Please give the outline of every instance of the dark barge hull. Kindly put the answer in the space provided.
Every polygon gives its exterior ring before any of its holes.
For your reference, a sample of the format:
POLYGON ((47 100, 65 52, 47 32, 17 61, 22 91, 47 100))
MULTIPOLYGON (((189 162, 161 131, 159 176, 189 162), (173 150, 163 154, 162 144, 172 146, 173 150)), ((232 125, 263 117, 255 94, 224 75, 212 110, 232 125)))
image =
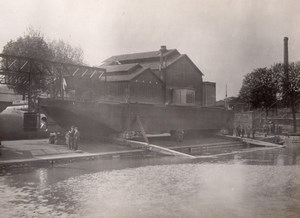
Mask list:
POLYGON ((141 129, 137 121, 139 118, 146 133, 152 133, 167 132, 171 130, 219 130, 223 128, 228 128, 231 124, 233 120, 233 112, 222 108, 210 107, 187 106, 165 105, 160 105, 136 103, 123 103, 101 102, 89 102, 62 100, 44 99, 40 99, 40 106, 44 112, 64 128, 68 128, 72 125, 78 126, 82 131, 100 135, 114 133, 119 133, 129 131, 140 131, 141 129))

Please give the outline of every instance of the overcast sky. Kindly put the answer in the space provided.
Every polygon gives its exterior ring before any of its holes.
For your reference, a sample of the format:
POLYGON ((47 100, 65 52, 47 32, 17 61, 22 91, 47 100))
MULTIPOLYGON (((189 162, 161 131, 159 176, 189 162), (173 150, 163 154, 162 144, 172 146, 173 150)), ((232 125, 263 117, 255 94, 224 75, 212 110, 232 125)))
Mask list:
POLYGON ((79 46, 83 49, 86 62, 91 65, 98 65, 105 59, 113 55, 158 50, 162 44, 170 48, 176 48, 181 54, 187 54, 204 74, 204 80, 217 83, 217 99, 225 98, 225 87, 228 86, 228 96, 237 95, 242 83, 244 75, 259 67, 268 67, 277 62, 281 62, 283 58, 283 37, 288 35, 290 61, 300 61, 300 0, 294 0, 143 0, 12 0, 0 0, 0 51, 10 39, 14 40, 23 35, 28 27, 41 31, 48 40, 61 39, 68 42, 74 46, 79 46))

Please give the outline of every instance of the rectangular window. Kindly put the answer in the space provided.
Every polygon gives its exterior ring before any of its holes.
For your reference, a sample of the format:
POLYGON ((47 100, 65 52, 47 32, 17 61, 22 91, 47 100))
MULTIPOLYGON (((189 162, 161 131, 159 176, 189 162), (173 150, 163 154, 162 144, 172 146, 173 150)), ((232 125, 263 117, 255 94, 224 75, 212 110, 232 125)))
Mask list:
POLYGON ((173 99, 173 103, 179 105, 190 104, 194 104, 195 102, 195 91, 190 89, 173 89, 173 95, 172 93, 173 99))
POLYGON ((192 90, 187 90, 186 95, 186 103, 189 104, 194 104, 195 102, 195 92, 192 90))

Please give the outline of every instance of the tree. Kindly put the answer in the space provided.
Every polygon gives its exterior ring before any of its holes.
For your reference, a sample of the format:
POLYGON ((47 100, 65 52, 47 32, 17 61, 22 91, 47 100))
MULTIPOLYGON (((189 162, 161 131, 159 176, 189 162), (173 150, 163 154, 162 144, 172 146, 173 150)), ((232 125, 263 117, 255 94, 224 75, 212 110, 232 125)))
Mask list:
POLYGON ((73 47, 69 44, 61 40, 53 40, 53 41, 49 43, 49 47, 52 53, 52 60, 55 61, 67 63, 78 64, 84 64, 83 57, 83 51, 81 48, 77 47, 73 47))
MULTIPOLYGON (((10 40, 4 47, 2 53, 12 55, 27 57, 32 58, 47 59, 51 59, 52 53, 47 43, 44 39, 43 35, 39 32, 29 28, 24 36, 20 37, 16 40, 10 40)), ((29 84, 19 84, 15 86, 7 86, 12 89, 18 94, 23 95, 23 99, 25 99, 25 95, 28 95, 29 91, 29 84)), ((42 81, 39 77, 32 77, 32 89, 34 90, 34 94, 36 94, 40 91, 45 91, 45 87, 42 81)), ((34 74, 38 74, 38 72, 31 72, 34 74)))
MULTIPOLYGON (((83 64, 83 52, 81 48, 74 48, 67 43, 61 40, 56 41, 56 40, 47 43, 43 36, 40 32, 33 29, 30 27, 24 35, 16 40, 10 40, 4 47, 2 53, 11 55, 42 59, 47 60, 56 61, 75 64, 83 64)), ((31 74, 32 76, 30 88, 28 84, 19 84, 15 86, 8 86, 11 88, 17 93, 23 95, 23 99, 29 95, 30 89, 33 99, 33 104, 36 102, 37 98, 40 93, 56 93, 55 90, 57 91, 57 87, 60 87, 61 80, 49 77, 45 74, 41 76, 41 72, 35 69, 31 69, 31 74)))
POLYGON ((242 86, 239 93, 239 98, 250 105, 252 109, 253 108, 264 108, 266 112, 266 116, 267 116, 269 109, 276 107, 277 100, 276 96, 279 91, 278 80, 278 76, 274 75, 273 71, 267 68, 258 68, 253 71, 245 76, 242 86))
POLYGON ((296 134, 297 131, 296 112, 296 105, 300 103, 300 62, 296 62, 298 63, 290 63, 286 72, 284 70, 284 66, 281 64, 276 64, 271 67, 273 74, 275 74, 279 76, 280 80, 280 91, 284 105, 291 108, 291 110, 293 118, 293 130, 296 134))
POLYGON ((238 110, 243 110, 247 108, 248 107, 245 107, 244 101, 241 100, 239 95, 238 97, 232 96, 232 97, 228 97, 226 100, 228 106, 233 109, 237 111, 238 110))
MULTIPOLYGON (((54 61, 73 64, 78 64, 83 65, 84 63, 83 56, 83 52, 81 48, 77 47, 73 47, 69 44, 61 40, 54 40, 51 42, 49 42, 49 47, 51 51, 52 55, 52 60, 54 61)), ((52 94, 53 96, 57 96, 59 92, 61 85, 61 80, 56 77, 57 78, 50 78, 46 80, 47 83, 47 87, 51 87, 53 88, 47 91, 52 94)))

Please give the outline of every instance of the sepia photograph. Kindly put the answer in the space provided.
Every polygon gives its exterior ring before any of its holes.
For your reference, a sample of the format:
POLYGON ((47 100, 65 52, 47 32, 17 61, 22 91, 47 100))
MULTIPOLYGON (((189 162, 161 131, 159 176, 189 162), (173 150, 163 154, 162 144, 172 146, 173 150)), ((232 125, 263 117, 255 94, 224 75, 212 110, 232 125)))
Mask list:
POLYGON ((7 218, 175 218, 300 218, 300 0, 81 0, 0 0, 0 218, 7 218))

